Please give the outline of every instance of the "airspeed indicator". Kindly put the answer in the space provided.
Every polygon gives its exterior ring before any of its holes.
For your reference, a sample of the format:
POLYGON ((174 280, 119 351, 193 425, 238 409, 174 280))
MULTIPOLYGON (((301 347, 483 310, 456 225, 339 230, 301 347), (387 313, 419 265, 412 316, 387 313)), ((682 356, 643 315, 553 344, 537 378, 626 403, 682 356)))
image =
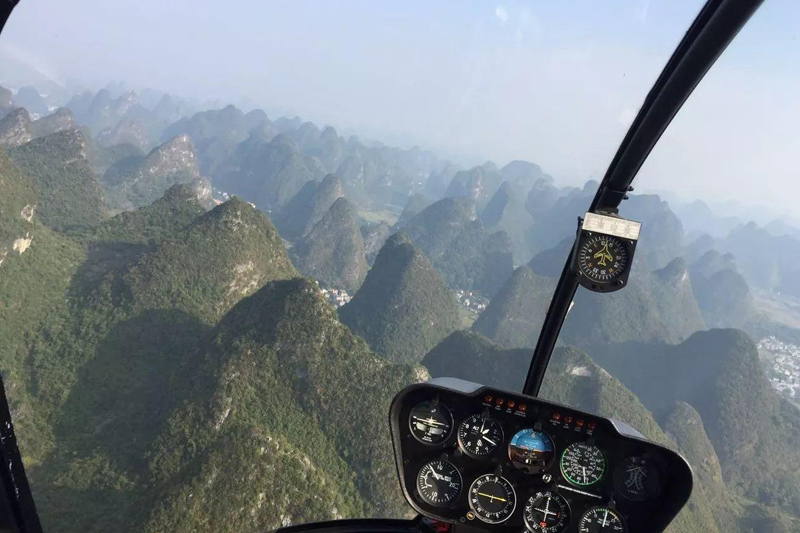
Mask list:
POLYGON ((593 485, 599 482, 603 477, 606 471, 607 462, 604 454, 598 447, 587 443, 573 443, 565 449, 561 457, 560 466, 561 472, 565 479, 571 484, 576 486, 585 487, 593 485))

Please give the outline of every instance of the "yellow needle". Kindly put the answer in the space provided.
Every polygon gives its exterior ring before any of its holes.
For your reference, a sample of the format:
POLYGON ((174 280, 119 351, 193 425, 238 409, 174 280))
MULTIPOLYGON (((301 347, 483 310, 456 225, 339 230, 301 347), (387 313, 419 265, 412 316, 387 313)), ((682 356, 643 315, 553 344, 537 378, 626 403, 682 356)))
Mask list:
POLYGON ((505 502, 508 500, 492 495, 478 492, 477 494, 480 495, 487 497, 493 500, 496 499, 503 502, 505 502))

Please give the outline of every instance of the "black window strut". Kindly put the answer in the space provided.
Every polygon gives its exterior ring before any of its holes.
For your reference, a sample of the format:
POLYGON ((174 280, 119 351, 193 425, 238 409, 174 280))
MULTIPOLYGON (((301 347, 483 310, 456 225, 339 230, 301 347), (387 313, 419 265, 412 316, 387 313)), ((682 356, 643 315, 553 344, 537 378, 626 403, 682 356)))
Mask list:
MULTIPOLYGON (((592 212, 617 212, 620 203, 632 189, 631 183, 658 140, 694 89, 729 44, 759 7, 764 0, 708 0, 684 36, 651 89, 612 161, 588 210, 592 212)), ((537 396, 558 337, 578 286, 577 277, 571 268, 574 253, 570 250, 549 306, 532 358, 523 389, 524 394, 537 396)))

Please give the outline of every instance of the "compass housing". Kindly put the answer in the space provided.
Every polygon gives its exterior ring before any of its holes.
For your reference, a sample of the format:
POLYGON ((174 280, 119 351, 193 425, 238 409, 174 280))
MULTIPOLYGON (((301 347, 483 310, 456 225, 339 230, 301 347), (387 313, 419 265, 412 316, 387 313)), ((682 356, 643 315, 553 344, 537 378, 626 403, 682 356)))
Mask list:
POLYGON ((615 214, 604 214, 588 212, 581 222, 578 237, 575 241, 571 267, 576 275, 579 284, 593 292, 612 292, 626 287, 641 227, 641 223, 625 219, 615 214))

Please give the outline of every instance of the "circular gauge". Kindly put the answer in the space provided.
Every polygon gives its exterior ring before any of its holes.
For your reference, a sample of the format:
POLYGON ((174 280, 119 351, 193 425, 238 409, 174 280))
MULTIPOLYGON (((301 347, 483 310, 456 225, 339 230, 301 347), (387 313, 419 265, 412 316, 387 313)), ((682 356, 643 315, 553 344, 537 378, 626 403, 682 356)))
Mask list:
POLYGON ((411 432, 415 439, 424 444, 429 445, 433 445, 440 444, 448 438, 452 429, 453 419, 451 414, 447 407, 437 401, 423 401, 415 406, 411 411, 409 418, 409 424, 411 432))
POLYGON ((567 447, 564 451, 561 457, 560 467, 562 474, 568 482, 574 485, 583 487, 592 485, 600 481, 604 476, 606 469, 606 458, 602 451, 594 445, 583 443, 574 443, 567 447))
POLYGON ((660 493, 660 478, 658 470, 650 459, 638 456, 628 458, 616 467, 614 474, 614 486, 626 499, 636 502, 644 501, 656 496, 660 493))
POLYGON ((417 489, 422 499, 427 503, 434 506, 441 506, 449 504, 457 498, 461 492, 462 483, 462 479, 458 470, 452 463, 442 460, 435 460, 426 464, 421 468, 417 478, 417 489))
POLYGON ((581 273, 592 281, 599 283, 611 283, 620 277, 628 266, 628 252, 626 246, 619 238, 607 235, 598 234, 587 238, 582 244, 579 250, 578 263, 581 273))
POLYGON ((594 507, 586 511, 582 516, 579 522, 578 533, 616 533, 625 532, 626 528, 623 520, 617 511, 608 507, 594 507))
POLYGON ((540 532, 545 533, 560 533, 564 531, 568 525, 570 520, 570 509, 567 501, 557 493, 549 491, 542 491, 535 494, 528 499, 524 511, 524 522, 529 531, 536 533, 540 532))
POLYGON ((514 512, 516 505, 516 494, 510 483, 503 477, 492 474, 487 474, 477 478, 471 485, 469 493, 469 505, 477 517, 484 522, 491 524, 499 524, 508 519, 514 512))
POLYGON ((465 453, 474 458, 478 458, 486 456, 492 453, 502 444, 504 437, 503 431, 499 422, 483 414, 474 414, 463 421, 459 427, 458 432, 458 440, 459 444, 465 453))
POLYGON ((541 472, 548 468, 552 464, 555 457, 555 448, 552 439, 544 432, 528 428, 520 430, 512 437, 508 449, 509 459, 516 468, 524 471, 530 474, 536 474, 541 472))

